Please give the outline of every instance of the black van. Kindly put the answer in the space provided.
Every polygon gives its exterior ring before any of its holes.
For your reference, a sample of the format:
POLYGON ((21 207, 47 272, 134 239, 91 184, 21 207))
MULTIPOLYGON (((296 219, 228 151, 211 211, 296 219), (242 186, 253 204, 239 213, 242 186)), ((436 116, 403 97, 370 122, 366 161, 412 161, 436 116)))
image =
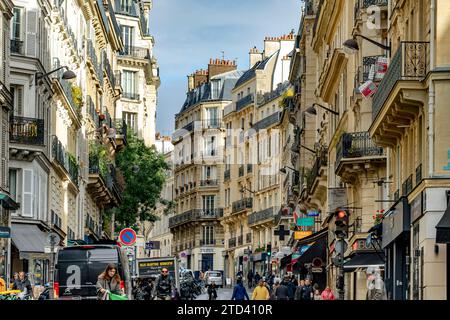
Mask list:
POLYGON ((105 269, 109 263, 114 263, 118 269, 117 271, 121 278, 121 287, 125 288, 125 292, 131 299, 131 284, 128 261, 123 249, 117 245, 78 245, 76 246, 66 247, 59 249, 55 263, 55 277, 54 282, 55 298, 76 300, 83 299, 97 299, 96 290, 96 284, 98 277, 105 269))

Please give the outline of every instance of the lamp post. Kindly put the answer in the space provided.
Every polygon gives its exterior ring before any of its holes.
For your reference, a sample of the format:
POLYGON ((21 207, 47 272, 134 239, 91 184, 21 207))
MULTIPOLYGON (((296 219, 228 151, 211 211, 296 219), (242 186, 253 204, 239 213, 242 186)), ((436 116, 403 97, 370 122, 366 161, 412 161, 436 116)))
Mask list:
POLYGON ((339 113, 331 109, 321 105, 317 103, 313 103, 313 105, 306 109, 306 113, 312 114, 313 115, 317 115, 317 112, 314 106, 317 106, 337 116, 339 116, 339 113))
POLYGON ((346 51, 351 54, 355 53, 359 50, 359 46, 356 40, 356 37, 360 37, 381 48, 387 51, 390 57, 391 53, 391 46, 389 46, 382 44, 367 37, 359 34, 355 34, 353 38, 351 39, 346 40, 343 44, 344 48, 348 50, 346 51))
POLYGON ((66 66, 62 66, 60 67, 55 69, 49 72, 44 74, 41 72, 37 72, 35 75, 35 83, 38 84, 38 81, 43 78, 48 76, 53 73, 58 71, 64 68, 67 70, 63 73, 61 78, 65 80, 68 80, 76 78, 76 74, 72 71, 66 66))
POLYGON ((285 169, 289 169, 292 170, 294 173, 299 174, 301 173, 297 170, 293 168, 288 166, 285 166, 279 170, 281 173, 286 174, 287 172, 288 171, 285 169))

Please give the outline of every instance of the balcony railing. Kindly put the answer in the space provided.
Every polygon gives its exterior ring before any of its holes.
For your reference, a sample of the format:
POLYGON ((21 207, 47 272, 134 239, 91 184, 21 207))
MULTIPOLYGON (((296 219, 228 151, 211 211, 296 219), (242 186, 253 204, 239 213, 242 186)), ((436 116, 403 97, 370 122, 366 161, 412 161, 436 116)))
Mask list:
POLYGON ((242 98, 236 102, 236 112, 240 111, 241 110, 247 106, 248 106, 253 103, 254 103, 254 95, 252 94, 250 94, 242 98))
POLYGON ((267 117, 261 120, 255 124, 252 128, 257 131, 264 129, 280 121, 281 114, 282 113, 278 111, 267 117))
POLYGON ((246 243, 251 243, 252 241, 252 233, 247 233, 246 236, 246 243))
POLYGON ((206 219, 217 219, 223 216, 223 208, 216 209, 196 209, 190 210, 173 217, 169 218, 169 227, 173 227, 179 225, 192 221, 196 221, 206 219))
POLYGON ((130 46, 125 46, 123 51, 119 52, 119 56, 132 58, 148 60, 151 58, 149 49, 140 47, 130 46))
POLYGON ((410 175, 404 182, 402 185, 402 195, 407 197, 412 190, 413 184, 413 175, 410 175))
POLYGON ((112 88, 115 88, 116 86, 116 79, 113 71, 112 70, 111 65, 107 56, 106 52, 103 52, 103 66, 105 70, 110 83, 111 83, 112 88))
POLYGON ((29 118, 25 117, 12 116, 10 120, 10 143, 16 143, 34 145, 44 145, 44 120, 42 119, 29 118))
POLYGON ((140 100, 140 95, 136 93, 127 92, 123 92, 122 95, 123 98, 133 100, 140 100))
POLYGON ((97 111, 94 103, 91 97, 92 96, 87 96, 86 106, 88 114, 89 114, 96 127, 98 126, 100 122, 99 119, 99 115, 97 111))
POLYGON ((10 42, 10 49, 11 53, 23 54, 23 41, 22 41, 15 39, 11 39, 10 42))
POLYGON ((397 82, 401 80, 420 81, 425 78, 429 70, 429 42, 401 42, 400 46, 390 62, 390 65, 385 75, 379 85, 378 90, 374 95, 372 105, 373 119, 375 119, 386 101, 397 82))
POLYGON ((232 248, 236 247, 236 237, 232 238, 231 237, 228 241, 228 248, 232 248))
POLYGON ((54 136, 52 146, 52 155, 55 160, 64 168, 69 175, 73 183, 78 186, 78 165, 76 161, 74 156, 69 153, 65 151, 65 149, 62 144, 56 136, 54 136))
POLYGON ((327 164, 328 159, 327 150, 323 150, 317 157, 312 169, 307 177, 307 183, 308 193, 311 193, 312 187, 313 186, 316 179, 316 178, 320 176, 320 170, 322 166, 326 166, 327 164))
POLYGON ((200 186, 204 187, 211 186, 218 186, 218 181, 219 183, 218 179, 204 179, 206 180, 201 180, 200 182, 200 186))
POLYGON ((399 200, 400 196, 400 191, 397 189, 394 194, 394 201, 395 201, 399 200))
POLYGON ((230 178, 230 169, 228 169, 224 171, 224 180, 229 180, 230 178))
POLYGON ((382 156, 384 153, 383 148, 376 146, 373 142, 368 132, 357 132, 353 133, 344 133, 341 137, 336 149, 336 158, 335 169, 337 169, 344 158, 357 158, 373 156, 382 156))
POLYGON ((415 175, 416 185, 418 185, 422 180, 422 164, 419 164, 417 168, 416 167, 415 175))
POLYGON ((232 203, 232 213, 236 213, 244 210, 253 208, 253 199, 251 198, 245 198, 240 200, 239 200, 232 203))
POLYGON ((242 164, 239 168, 239 177, 242 177, 244 174, 244 167, 242 164))
POLYGON ((114 88, 121 88, 121 82, 122 72, 118 70, 115 70, 114 73, 114 77, 116 82, 115 83, 116 87, 114 88))
POLYGON ((248 223, 249 225, 253 225, 265 220, 272 219, 274 219, 276 214, 275 208, 273 207, 271 207, 264 210, 257 212, 255 212, 248 216, 248 223))
POLYGON ((211 245, 215 245, 216 243, 216 239, 210 239, 208 240, 202 239, 201 238, 199 242, 201 246, 211 245))
POLYGON ((112 164, 108 164, 108 173, 106 177, 106 184, 108 188, 116 198, 120 201, 122 200, 122 196, 123 190, 122 186, 118 183, 117 178, 117 171, 116 167, 112 164))
POLYGON ((207 119, 202 121, 202 128, 207 129, 217 129, 222 127, 222 119, 216 118, 218 119, 207 119))

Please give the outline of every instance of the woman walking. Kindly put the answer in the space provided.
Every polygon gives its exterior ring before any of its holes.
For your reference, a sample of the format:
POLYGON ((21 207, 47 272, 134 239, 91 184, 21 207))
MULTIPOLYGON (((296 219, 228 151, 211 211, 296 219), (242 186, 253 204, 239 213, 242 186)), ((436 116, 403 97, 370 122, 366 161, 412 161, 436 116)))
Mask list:
POLYGON ((96 286, 97 292, 97 296, 98 300, 108 300, 108 293, 112 293, 120 295, 124 294, 124 291, 120 287, 121 278, 117 272, 117 267, 113 264, 108 264, 104 272, 99 275, 98 280, 96 286))

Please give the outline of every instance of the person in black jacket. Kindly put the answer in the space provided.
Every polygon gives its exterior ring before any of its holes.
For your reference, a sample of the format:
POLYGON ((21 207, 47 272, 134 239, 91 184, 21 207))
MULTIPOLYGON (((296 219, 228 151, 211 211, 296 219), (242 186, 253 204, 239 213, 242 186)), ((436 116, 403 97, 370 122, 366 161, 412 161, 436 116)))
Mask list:
POLYGON ((277 284, 274 288, 274 296, 276 300, 287 300, 289 299, 289 295, 288 288, 286 285, 286 282, 283 281, 280 285, 277 280, 276 284, 277 284))
POLYGON ((171 296, 173 287, 173 282, 172 278, 169 273, 167 268, 163 268, 160 275, 156 281, 156 283, 153 290, 153 296, 154 296, 159 300, 171 300, 171 296))
POLYGON ((252 288, 253 284, 253 272, 250 268, 247 274, 248 287, 251 288, 252 288))
POLYGON ((33 296, 32 295, 32 287, 30 282, 27 278, 25 274, 26 273, 22 271, 20 272, 19 273, 19 277, 18 281, 15 282, 15 290, 19 290, 23 292, 26 290, 27 295, 33 296))
POLYGON ((303 300, 302 295, 303 290, 305 283, 305 281, 304 280, 300 280, 300 282, 295 291, 294 298, 294 300, 303 300))
POLYGON ((209 300, 216 300, 217 298, 217 293, 216 286, 214 282, 212 282, 208 287, 207 293, 208 291, 209 300))
POLYGON ((309 279, 306 279, 305 281, 305 285, 302 290, 302 300, 313 300, 313 297, 314 293, 313 288, 309 279))

